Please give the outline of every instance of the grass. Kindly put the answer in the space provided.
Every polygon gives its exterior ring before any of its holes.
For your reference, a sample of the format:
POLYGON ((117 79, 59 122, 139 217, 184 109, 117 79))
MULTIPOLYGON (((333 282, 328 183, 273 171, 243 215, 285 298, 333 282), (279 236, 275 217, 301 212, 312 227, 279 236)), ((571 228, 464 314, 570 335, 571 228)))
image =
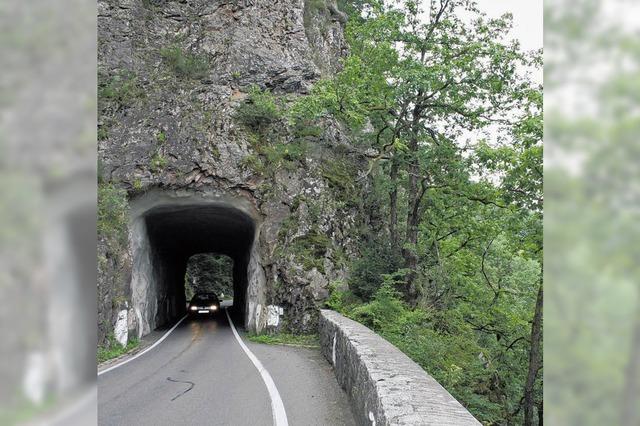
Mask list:
POLYGON ((181 78, 198 80, 208 76, 210 65, 208 59, 203 55, 198 55, 184 50, 177 46, 162 48, 160 53, 165 63, 173 72, 177 76, 181 78))
POLYGON ((150 166, 150 170, 154 173, 162 171, 167 165, 168 164, 168 160, 158 152, 151 159, 150 166))
POLYGON ((249 92, 249 96, 246 101, 242 103, 237 107, 236 114, 236 118, 245 126, 250 130, 254 132, 262 133, 271 125, 278 121, 282 116, 282 112, 273 95, 267 90, 262 90, 256 86, 252 86, 249 92))
POLYGON ((156 136, 156 139, 159 144, 162 144, 166 142, 167 138, 166 134, 162 131, 159 131, 156 136))
POLYGON ((106 346, 99 346, 97 349, 97 360, 98 364, 117 357, 122 355, 130 351, 139 346, 139 341, 136 337, 129 340, 126 346, 123 346, 119 343, 118 343, 113 335, 109 335, 107 338, 107 342, 106 346))
POLYGON ((43 402, 39 404, 29 401, 25 398, 21 398, 12 404, 0 406, 0 425, 12 425, 23 424, 33 419, 38 416, 42 415, 55 406, 56 400, 52 395, 46 396, 43 402))
POLYGON ((110 183, 107 184, 100 184, 98 187, 98 211, 97 230, 99 235, 106 237, 115 242, 119 242, 124 246, 128 238, 127 228, 129 209, 127 195, 126 191, 110 183))
POLYGON ((261 335, 250 334, 246 337, 254 343, 258 343, 274 345, 285 345, 309 347, 319 347, 319 336, 316 334, 302 334, 276 333, 278 334, 269 335, 265 334, 261 335))
POLYGON ((103 126, 99 126, 97 130, 97 138, 99 141, 104 140, 108 138, 108 132, 107 128, 103 126))
POLYGON ((325 272, 324 267, 324 259, 333 242, 325 235, 317 231, 311 231, 305 235, 295 238, 289 246, 290 251, 294 254, 295 258, 301 262, 305 270, 310 270, 314 268, 323 273, 325 272))
POLYGON ((99 75, 98 98, 102 101, 111 101, 123 107, 130 106, 137 100, 144 97, 144 92, 136 75, 130 71, 121 71, 110 77, 103 74, 99 75))

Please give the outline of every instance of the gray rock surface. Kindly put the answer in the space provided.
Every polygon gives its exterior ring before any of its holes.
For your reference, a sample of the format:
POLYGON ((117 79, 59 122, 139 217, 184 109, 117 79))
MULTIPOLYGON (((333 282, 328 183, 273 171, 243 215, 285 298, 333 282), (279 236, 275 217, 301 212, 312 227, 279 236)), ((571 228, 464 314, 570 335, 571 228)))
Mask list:
MULTIPOLYGON (((99 107, 99 170, 101 179, 126 190, 132 206, 150 192, 184 193, 195 199, 213 193, 248 203, 256 213, 256 237, 249 270, 250 297, 258 317, 266 318, 268 305, 285 309, 279 325, 296 331, 312 331, 317 326, 317 308, 327 295, 328 283, 345 277, 345 259, 350 253, 352 228, 357 224, 357 209, 336 197, 326 166, 345 156, 342 148, 350 143, 345 131, 335 122, 321 122, 319 134, 304 137, 308 148, 301 158, 263 170, 249 167, 249 160, 260 157, 251 134, 237 119, 237 108, 246 100, 253 85, 271 91, 285 106, 298 96, 306 94, 320 77, 335 72, 346 49, 343 33, 344 17, 333 1, 301 0, 264 1, 258 0, 98 0, 99 107)), ((98 281, 100 342, 114 325, 118 311, 133 305, 137 311, 129 334, 139 336, 167 321, 166 314, 156 315, 166 301, 166 295, 146 289, 155 273, 149 269, 150 260, 136 254, 136 247, 146 247, 143 225, 133 220, 129 230, 129 250, 111 250, 101 238, 98 248, 103 264, 98 281)), ((281 144, 294 143, 297 137, 284 119, 259 143, 271 143, 271 135, 281 144)), ((246 325, 260 322, 246 318, 246 325)), ((365 167, 347 167, 351 172, 365 167)))
POLYGON ((362 425, 481 425, 474 417, 434 379, 397 348, 366 327, 331 310, 321 310, 319 324, 321 351, 333 366, 338 382, 346 391, 350 398, 358 422, 362 425))

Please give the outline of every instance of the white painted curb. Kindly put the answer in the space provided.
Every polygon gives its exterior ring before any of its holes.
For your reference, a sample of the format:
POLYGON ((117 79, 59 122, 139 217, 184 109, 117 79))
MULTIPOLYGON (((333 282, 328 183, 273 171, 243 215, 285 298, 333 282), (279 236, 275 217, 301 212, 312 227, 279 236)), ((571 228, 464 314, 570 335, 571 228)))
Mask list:
POLYGON ((188 315, 185 315, 168 331, 159 339, 152 345, 146 349, 135 355, 118 364, 112 366, 103 370, 98 372, 97 375, 99 376, 115 369, 122 366, 135 359, 143 355, 157 346, 168 337, 171 332, 175 330, 178 326, 188 315))

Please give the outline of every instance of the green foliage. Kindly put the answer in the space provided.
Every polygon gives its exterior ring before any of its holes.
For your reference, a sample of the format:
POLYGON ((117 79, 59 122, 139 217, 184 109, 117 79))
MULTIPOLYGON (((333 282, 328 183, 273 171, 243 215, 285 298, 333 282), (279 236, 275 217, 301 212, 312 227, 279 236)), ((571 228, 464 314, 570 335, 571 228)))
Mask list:
POLYGON ((336 199, 349 207, 353 207, 358 205, 359 194, 356 192, 354 170, 353 164, 347 160, 331 159, 324 162, 322 166, 322 176, 328 182, 329 187, 333 189, 336 199))
POLYGON ((168 161, 160 152, 156 152, 152 158, 151 157, 150 166, 150 170, 154 173, 156 173, 162 171, 167 166, 168 162, 168 161))
POLYGON ((105 345, 98 346, 96 354, 98 364, 120 356, 134 349, 139 346, 139 340, 135 337, 128 340, 126 346, 122 346, 115 338, 114 334, 109 334, 104 344, 105 345))
POLYGON ((318 231, 313 230, 302 236, 296 238, 291 242, 287 248, 287 252, 293 253, 296 259, 300 261, 306 270, 310 270, 315 268, 324 274, 324 259, 332 245, 331 239, 318 231))
POLYGON ((210 68, 209 60, 205 56, 186 51, 178 46, 164 47, 160 50, 160 54, 164 62, 177 77, 184 79, 200 80, 208 76, 210 68))
POLYGON ((382 331, 395 322, 398 317, 406 312, 406 307, 400 298, 400 294, 392 284, 388 283, 384 283, 375 293, 371 302, 358 306, 351 311, 350 316, 354 319, 364 324, 378 332, 382 331))
POLYGON ((293 135, 296 140, 300 139, 307 140, 313 140, 317 139, 321 137, 323 133, 323 129, 311 121, 299 121, 294 124, 293 130, 293 135))
POLYGON ((216 293, 220 298, 223 293, 225 298, 233 297, 233 260, 229 257, 224 255, 206 254, 198 254, 189 258, 185 278, 185 294, 188 301, 196 292, 211 292, 216 293))
POLYGON ((51 394, 47 394, 42 402, 38 403, 30 400, 25 397, 20 397, 16 400, 7 398, 0 405, 0 424, 10 426, 28 424, 34 423, 35 420, 49 415, 54 410, 58 409, 56 405, 57 401, 57 397, 51 394))
POLYGON ((139 178, 135 178, 132 185, 134 190, 139 192, 140 191, 143 189, 143 184, 141 179, 139 178))
POLYGON ((276 345, 283 345, 298 346, 318 348, 319 346, 319 338, 317 334, 292 334, 288 333, 266 334, 257 335, 251 333, 246 336, 251 341, 257 343, 276 345))
POLYGON ((298 142, 299 143, 279 143, 262 147, 259 151, 265 158, 267 162, 271 165, 273 169, 277 169, 282 166, 286 167, 290 167, 297 162, 302 161, 305 157, 307 150, 306 144, 298 142))
MULTIPOLYGON (((340 201, 366 208, 367 217, 361 233, 358 256, 350 266, 348 289, 333 289, 326 305, 370 326, 419 363, 486 424, 522 424, 522 401, 532 345, 531 326, 537 292, 541 284, 542 236, 542 91, 518 70, 539 65, 538 55, 525 54, 509 40, 510 16, 488 19, 470 2, 455 0, 443 3, 440 14, 426 2, 362 1, 346 0, 339 3, 351 15, 345 32, 351 49, 340 72, 316 83, 310 95, 296 100, 286 114, 294 127, 323 120, 337 120, 351 131, 352 151, 368 152, 367 189, 363 199, 352 176, 353 167, 339 161, 323 164, 323 176, 340 201), (491 140, 462 142, 463 135, 490 129, 491 140), (506 123, 503 117, 513 117, 515 123, 506 123), (505 123, 496 130, 494 122, 505 123)), ((541 401, 541 372, 536 382, 536 401, 541 401)))
POLYGON ((159 131, 156 136, 156 140, 159 144, 163 144, 166 142, 167 138, 166 134, 162 131, 159 131))
POLYGON ((282 114, 274 96, 267 90, 262 90, 256 86, 252 86, 249 91, 249 95, 246 101, 240 104, 236 111, 236 118, 251 131, 260 133, 266 130, 266 128, 273 124, 281 118, 282 114))
POLYGON ((104 126, 99 126, 97 130, 97 140, 102 141, 100 140, 104 140, 108 138, 108 132, 107 128, 103 125, 104 126))
POLYGON ((248 130, 247 137, 255 153, 245 157, 242 161, 242 165, 260 175, 272 175, 280 169, 294 170, 300 162, 304 162, 307 151, 307 139, 318 132, 315 128, 308 131, 299 128, 294 129, 293 141, 283 142, 283 133, 276 129, 272 126, 282 119, 283 113, 275 97, 268 90, 262 91, 258 86, 252 86, 247 99, 236 108, 236 119, 248 130))
POLYGON ((127 230, 129 209, 127 195, 126 191, 117 187, 110 183, 98 184, 98 207, 97 230, 97 234, 115 242, 126 243, 128 237, 127 230))
POLYGON ((325 306, 328 308, 347 315, 353 308, 362 304, 362 300, 353 294, 348 288, 344 289, 344 284, 341 280, 337 282, 332 282, 329 286, 329 290, 330 294, 328 299, 325 302, 325 306))
POLYGON ((375 239, 362 247, 360 257, 354 260, 350 267, 349 287, 355 295, 366 301, 370 300, 383 283, 385 275, 391 274, 401 268, 402 262, 402 258, 396 250, 393 250, 389 244, 379 239, 375 239))
POLYGON ((104 104, 110 102, 115 104, 120 108, 131 106, 138 100, 144 97, 144 91, 141 86, 136 75, 130 71, 121 71, 110 77, 101 73, 98 77, 98 97, 102 109, 104 104))

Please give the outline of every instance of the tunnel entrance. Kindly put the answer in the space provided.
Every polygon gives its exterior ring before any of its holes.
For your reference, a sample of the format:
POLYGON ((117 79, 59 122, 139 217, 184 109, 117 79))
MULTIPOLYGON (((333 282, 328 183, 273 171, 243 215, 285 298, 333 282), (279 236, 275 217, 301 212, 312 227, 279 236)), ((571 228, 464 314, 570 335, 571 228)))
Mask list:
POLYGON ((196 254, 188 259, 185 277, 185 296, 188 301, 197 293, 214 293, 222 300, 233 300, 233 259, 225 255, 207 253, 205 254, 196 254))
POLYGON ((240 324, 253 331, 259 331, 260 326, 252 313, 264 301, 265 293, 264 285, 265 281, 264 272, 261 266, 255 237, 257 233, 255 216, 242 200, 218 201, 203 201, 201 196, 196 199, 188 197, 172 198, 165 195, 151 194, 132 203, 132 245, 133 263, 131 289, 139 337, 155 329, 172 324, 186 313, 187 293, 190 287, 185 285, 189 260, 209 256, 213 253, 227 257, 232 261, 233 306, 231 312, 240 324))

